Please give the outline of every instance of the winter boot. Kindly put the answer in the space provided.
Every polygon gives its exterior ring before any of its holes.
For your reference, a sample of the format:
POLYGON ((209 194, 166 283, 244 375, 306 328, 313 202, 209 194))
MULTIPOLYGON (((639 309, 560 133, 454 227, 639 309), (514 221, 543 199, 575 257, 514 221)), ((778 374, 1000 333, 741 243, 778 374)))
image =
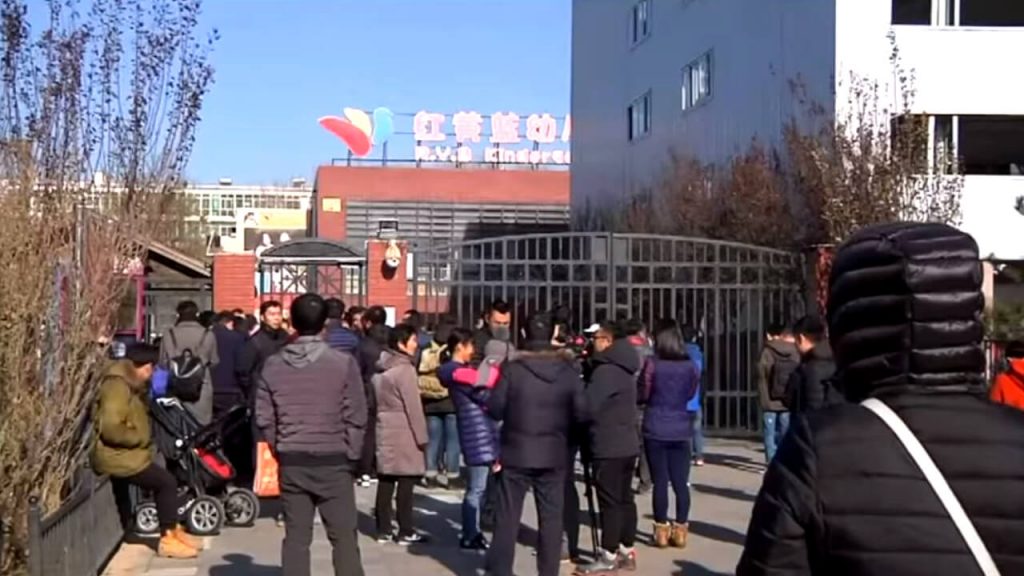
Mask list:
POLYGON ((171 530, 163 534, 158 543, 158 556, 166 558, 181 559, 191 559, 198 557, 198 551, 194 548, 187 545, 177 538, 171 530))
POLYGON ((671 530, 670 542, 673 547, 680 548, 685 548, 687 544, 688 534, 688 523, 673 523, 671 530))
POLYGON ((654 546, 658 548, 664 548, 668 547, 670 539, 670 534, 671 530, 669 524, 665 523, 655 523, 654 527, 653 538, 654 546))
POLYGON ((174 537, 187 546, 200 551, 203 547, 203 542, 198 538, 187 533, 185 529, 181 525, 177 525, 171 533, 174 537))

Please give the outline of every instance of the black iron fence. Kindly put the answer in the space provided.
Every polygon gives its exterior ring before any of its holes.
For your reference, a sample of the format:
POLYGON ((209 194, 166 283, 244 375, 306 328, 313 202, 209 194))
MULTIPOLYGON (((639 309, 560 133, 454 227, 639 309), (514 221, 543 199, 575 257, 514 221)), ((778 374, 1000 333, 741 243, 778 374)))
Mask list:
POLYGON ((44 516, 39 502, 35 498, 30 504, 28 523, 29 551, 29 576, 84 576, 97 574, 116 551, 124 534, 123 527, 109 479, 88 472, 69 497, 59 508, 44 516))
POLYGON ((442 313, 452 314, 464 325, 472 325, 494 299, 501 298, 513 306, 513 330, 529 314, 563 305, 572 311, 572 323, 578 330, 596 322, 627 317, 641 319, 650 326, 661 318, 673 318, 699 329, 706 358, 704 420, 708 428, 720 434, 747 435, 761 430, 756 385, 756 363, 768 324, 791 321, 803 313, 802 258, 798 254, 728 242, 669 236, 599 233, 565 233, 500 237, 413 250, 411 294, 414 307, 435 318, 442 313))

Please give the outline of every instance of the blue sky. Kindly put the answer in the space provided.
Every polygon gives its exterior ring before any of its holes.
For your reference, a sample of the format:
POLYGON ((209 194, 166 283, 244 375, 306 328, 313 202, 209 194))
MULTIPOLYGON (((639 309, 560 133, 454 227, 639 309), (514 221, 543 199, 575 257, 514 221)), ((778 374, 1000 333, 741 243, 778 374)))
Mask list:
POLYGON ((217 26, 221 37, 211 58, 216 68, 215 84, 204 105, 203 119, 187 176, 191 181, 210 182, 229 176, 236 183, 282 184, 299 175, 312 180, 316 166, 346 155, 346 145, 316 123, 321 115, 341 115, 344 107, 371 109, 384 105, 396 112, 477 110, 483 114, 511 109, 522 114, 548 112, 559 117, 569 112, 571 1, 564 0, 207 0, 204 7, 203 26, 217 26))

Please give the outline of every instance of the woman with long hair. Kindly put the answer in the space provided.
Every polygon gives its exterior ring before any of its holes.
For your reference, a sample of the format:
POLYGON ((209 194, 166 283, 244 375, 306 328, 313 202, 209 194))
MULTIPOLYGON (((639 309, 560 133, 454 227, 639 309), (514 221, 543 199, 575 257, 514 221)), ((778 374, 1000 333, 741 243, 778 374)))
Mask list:
POLYGON ((687 353, 684 340, 678 325, 674 322, 664 321, 658 326, 654 338, 654 354, 647 362, 643 370, 643 383, 641 394, 647 403, 642 426, 644 444, 653 482, 654 543, 658 547, 686 547, 690 499, 688 484, 692 456, 691 443, 693 432, 693 414, 686 406, 697 392, 699 383, 699 372, 687 353), (671 484, 676 500, 674 521, 670 526, 668 515, 668 489, 671 484))
POLYGON ((425 472, 425 450, 428 443, 427 426, 419 393, 417 372, 414 365, 418 344, 418 335, 415 329, 406 325, 399 325, 390 331, 387 349, 383 351, 377 364, 378 372, 372 378, 377 405, 376 420, 376 457, 379 482, 376 497, 377 541, 383 543, 393 540, 403 545, 421 542, 424 538, 413 529, 413 490, 425 472), (397 499, 397 515, 399 531, 396 537, 392 535, 392 499, 397 499))

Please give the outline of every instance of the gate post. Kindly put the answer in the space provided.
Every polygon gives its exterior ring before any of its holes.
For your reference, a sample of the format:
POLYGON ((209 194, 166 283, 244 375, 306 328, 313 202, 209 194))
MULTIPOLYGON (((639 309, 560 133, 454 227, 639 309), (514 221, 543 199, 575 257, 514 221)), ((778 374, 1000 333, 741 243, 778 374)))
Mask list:
POLYGON ((368 273, 367 278, 367 300, 369 305, 377 305, 394 308, 396 312, 396 317, 412 306, 412 299, 408 292, 410 282, 406 273, 406 267, 409 256, 409 246, 407 242, 401 240, 396 243, 401 252, 401 260, 396 268, 389 268, 385 262, 388 245, 388 240, 373 239, 368 241, 367 246, 366 264, 368 273))

